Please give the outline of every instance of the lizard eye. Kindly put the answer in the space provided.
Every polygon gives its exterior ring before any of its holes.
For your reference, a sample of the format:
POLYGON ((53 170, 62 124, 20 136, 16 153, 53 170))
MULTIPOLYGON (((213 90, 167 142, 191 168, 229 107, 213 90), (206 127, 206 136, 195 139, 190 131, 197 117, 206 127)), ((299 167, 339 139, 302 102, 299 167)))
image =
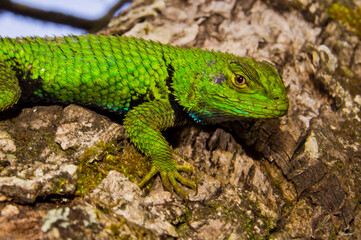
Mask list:
POLYGON ((235 75, 235 80, 234 78, 236 85, 245 85, 247 81, 246 82, 246 78, 241 75, 235 75))

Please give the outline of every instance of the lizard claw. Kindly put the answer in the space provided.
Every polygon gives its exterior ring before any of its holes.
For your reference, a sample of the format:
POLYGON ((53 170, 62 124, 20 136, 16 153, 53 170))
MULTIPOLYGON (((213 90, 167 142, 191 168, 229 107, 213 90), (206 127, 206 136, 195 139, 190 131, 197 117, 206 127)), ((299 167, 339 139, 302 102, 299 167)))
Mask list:
POLYGON ((175 168, 171 170, 160 170, 153 166, 150 171, 143 179, 138 185, 141 188, 145 186, 150 180, 150 179, 158 173, 160 173, 163 185, 164 185, 167 190, 171 191, 173 190, 185 200, 187 201, 188 199, 188 194, 179 186, 178 182, 190 188, 195 190, 197 195, 198 190, 197 188, 197 184, 193 181, 189 180, 180 174, 179 171, 187 172, 188 173, 192 173, 194 172, 194 168, 192 166, 188 165, 184 165, 176 164, 175 168))

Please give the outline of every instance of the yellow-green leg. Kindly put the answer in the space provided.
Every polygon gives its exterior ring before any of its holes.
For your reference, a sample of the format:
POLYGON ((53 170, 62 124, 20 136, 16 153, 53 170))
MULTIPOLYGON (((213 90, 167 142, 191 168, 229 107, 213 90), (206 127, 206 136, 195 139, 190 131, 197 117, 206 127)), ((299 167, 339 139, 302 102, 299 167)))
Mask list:
POLYGON ((15 103, 16 104, 20 97, 21 93, 21 92, 18 81, 15 71, 11 69, 3 63, 0 62, 0 111, 3 111, 7 109, 12 107, 15 103))
POLYGON ((189 173, 193 173, 193 167, 188 165, 180 165, 175 160, 172 153, 172 149, 161 133, 161 131, 166 129, 175 125, 176 117, 175 113, 168 100, 155 100, 155 101, 143 103, 132 110, 125 117, 124 123, 127 133, 131 140, 136 146, 140 150, 152 160, 152 167, 150 171, 138 185, 142 187, 154 176, 159 173, 160 173, 162 180, 164 186, 170 191, 174 189, 177 193, 185 199, 189 198, 186 193, 179 187, 178 182, 193 189, 196 189, 196 185, 194 181, 191 181, 182 176, 178 171, 184 171, 189 173))

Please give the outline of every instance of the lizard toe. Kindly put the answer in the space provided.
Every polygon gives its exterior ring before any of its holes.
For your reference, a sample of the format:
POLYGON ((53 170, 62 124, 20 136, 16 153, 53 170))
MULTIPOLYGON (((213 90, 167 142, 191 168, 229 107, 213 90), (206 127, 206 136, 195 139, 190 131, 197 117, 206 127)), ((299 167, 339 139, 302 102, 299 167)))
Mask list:
POLYGON ((185 165, 177 164, 176 167, 177 170, 180 171, 186 172, 190 174, 193 174, 194 172, 194 167, 190 165, 185 165))
POLYGON ((138 182, 138 186, 141 188, 143 188, 150 180, 151 179, 160 171, 155 167, 153 166, 149 172, 142 180, 139 184, 138 182))
POLYGON ((173 192, 173 190, 183 199, 188 202, 188 193, 183 190, 179 185, 179 183, 189 188, 193 189, 197 191, 197 184, 193 181, 189 180, 180 174, 179 171, 183 171, 185 172, 192 173, 194 172, 194 168, 192 166, 188 165, 179 165, 177 164, 173 170, 160 170, 156 167, 153 166, 150 171, 142 180, 138 185, 141 188, 145 186, 150 180, 154 176, 159 173, 161 177, 163 185, 168 191, 173 192))

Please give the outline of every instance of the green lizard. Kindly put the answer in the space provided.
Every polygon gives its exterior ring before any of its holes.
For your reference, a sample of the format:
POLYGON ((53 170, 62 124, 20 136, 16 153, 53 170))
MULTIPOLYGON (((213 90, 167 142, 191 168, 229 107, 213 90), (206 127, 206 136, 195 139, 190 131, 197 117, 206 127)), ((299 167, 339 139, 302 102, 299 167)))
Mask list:
POLYGON ((48 38, 33 37, 29 38, 0 38, 0 112, 10 108, 20 99, 33 101, 38 98, 97 107, 124 114, 124 125, 131 142, 152 161, 152 169, 139 184, 141 188, 155 175, 159 173, 164 186, 170 190, 174 190, 184 198, 188 198, 186 192, 179 186, 178 182, 195 190, 196 184, 179 173, 180 171, 193 172, 192 166, 177 164, 173 156, 172 149, 160 132, 173 126, 182 124, 191 119, 200 123, 215 123, 248 117, 255 118, 275 118, 286 114, 289 105, 284 85, 276 69, 270 63, 256 61, 227 53, 188 48, 183 48, 135 38, 116 36, 83 35, 48 38))

